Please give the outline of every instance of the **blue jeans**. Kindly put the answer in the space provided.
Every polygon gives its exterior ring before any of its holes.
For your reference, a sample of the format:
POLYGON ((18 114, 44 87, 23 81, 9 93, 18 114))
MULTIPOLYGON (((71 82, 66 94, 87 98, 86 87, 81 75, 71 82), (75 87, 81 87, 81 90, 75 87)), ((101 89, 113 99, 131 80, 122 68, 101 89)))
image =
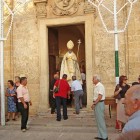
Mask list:
POLYGON ((57 120, 61 120, 61 104, 62 102, 63 110, 63 118, 66 119, 68 118, 67 113, 67 99, 62 97, 56 96, 55 99, 56 99, 56 103, 57 115, 57 120))

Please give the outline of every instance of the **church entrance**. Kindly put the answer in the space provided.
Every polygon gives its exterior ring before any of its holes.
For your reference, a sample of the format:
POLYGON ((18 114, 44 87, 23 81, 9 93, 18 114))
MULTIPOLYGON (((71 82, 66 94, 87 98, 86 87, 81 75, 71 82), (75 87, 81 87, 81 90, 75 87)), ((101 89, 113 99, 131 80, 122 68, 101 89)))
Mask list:
POLYGON ((53 72, 51 71, 54 71, 59 68, 64 54, 67 52, 66 43, 71 39, 74 43, 75 47, 73 49, 74 52, 77 56, 76 52, 77 53, 78 40, 81 39, 81 44, 79 48, 78 63, 79 65, 84 67, 85 68, 86 78, 86 94, 87 102, 86 109, 91 109, 91 105, 93 101, 93 85, 92 81, 93 71, 95 72, 95 63, 96 63, 94 58, 95 56, 95 47, 94 38, 92 34, 94 30, 93 23, 93 15, 88 15, 84 16, 75 16, 71 17, 71 16, 59 18, 55 18, 41 19, 37 22, 39 22, 39 45, 40 53, 39 57, 40 63, 39 68, 40 66, 40 97, 38 110, 39 114, 41 112, 46 113, 49 107, 49 93, 50 89, 49 86, 49 82, 52 78, 53 72), (55 50, 56 52, 53 51, 55 50))
MULTIPOLYGON (((68 51, 67 46, 67 42, 70 40, 72 40, 74 44, 73 52, 74 52, 77 58, 77 59, 81 73, 85 73, 81 75, 87 74, 86 73, 86 69, 85 50, 85 25, 83 24, 76 24, 76 25, 58 26, 48 27, 48 39, 49 63, 49 82, 50 84, 53 79, 53 75, 57 72, 61 70, 61 63, 64 56, 67 52, 68 51)), ((86 108, 87 102, 87 97, 86 86, 86 82, 84 81, 83 87, 84 91, 83 100, 83 106, 85 106, 86 108)), ((71 100, 68 100, 68 105, 74 104, 71 96, 71 100)), ((84 79, 84 76, 83 77, 84 79)))

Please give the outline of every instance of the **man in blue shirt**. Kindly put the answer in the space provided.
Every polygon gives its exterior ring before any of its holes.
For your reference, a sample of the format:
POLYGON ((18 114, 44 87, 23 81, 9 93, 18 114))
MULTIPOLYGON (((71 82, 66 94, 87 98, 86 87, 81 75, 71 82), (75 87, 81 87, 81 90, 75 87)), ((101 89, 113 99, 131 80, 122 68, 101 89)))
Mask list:
POLYGON ((124 127, 122 132, 125 133, 131 131, 133 131, 140 130, 140 85, 135 85, 133 86, 126 92, 125 97, 124 103, 125 107, 125 112, 127 116, 129 116, 128 122, 126 123, 125 127, 124 127))
POLYGON ((72 79, 73 81, 71 85, 71 91, 72 91, 74 95, 75 105, 75 109, 77 111, 73 113, 75 114, 79 114, 80 110, 81 107, 82 109, 82 101, 83 91, 82 86, 79 80, 76 80, 76 76, 72 76, 72 79))

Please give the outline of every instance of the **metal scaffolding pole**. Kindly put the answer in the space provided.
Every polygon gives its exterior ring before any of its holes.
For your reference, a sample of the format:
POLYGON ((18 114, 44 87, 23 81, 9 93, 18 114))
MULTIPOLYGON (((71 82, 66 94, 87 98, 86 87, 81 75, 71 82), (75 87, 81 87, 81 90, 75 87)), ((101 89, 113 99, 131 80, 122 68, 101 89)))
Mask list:
POLYGON ((1 80, 0 82, 1 88, 0 86, 1 90, 1 124, 2 126, 5 125, 5 101, 4 86, 4 46, 3 31, 3 4, 2 0, 0 0, 0 62, 1 74, 0 72, 1 76, 0 75, 1 80))
POLYGON ((112 7, 114 8, 109 9, 110 8, 106 6, 105 3, 108 0, 88 0, 88 2, 94 6, 97 10, 99 14, 99 16, 104 27, 107 32, 111 34, 114 34, 114 39, 115 55, 115 72, 116 84, 118 84, 119 80, 119 55, 118 51, 119 45, 118 34, 124 32, 127 27, 130 17, 131 13, 134 3, 138 2, 136 1, 138 0, 126 0, 124 4, 123 5, 122 4, 120 9, 118 9, 117 4, 117 0, 110 0, 112 3, 112 7), (129 6, 130 6, 130 8, 128 12, 128 16, 123 28, 124 29, 119 29, 118 24, 118 15, 125 7, 129 6), (108 16, 113 16, 114 29, 112 30, 113 29, 108 29, 107 25, 106 24, 102 14, 101 9, 106 9, 108 12, 109 13, 108 16), (111 10, 113 9, 113 11, 111 10))
POLYGON ((118 48, 119 46, 118 41, 119 43, 118 38, 118 27, 117 12, 117 2, 118 1, 114 0, 114 39, 115 53, 115 70, 116 84, 120 83, 119 82, 119 59, 118 48))

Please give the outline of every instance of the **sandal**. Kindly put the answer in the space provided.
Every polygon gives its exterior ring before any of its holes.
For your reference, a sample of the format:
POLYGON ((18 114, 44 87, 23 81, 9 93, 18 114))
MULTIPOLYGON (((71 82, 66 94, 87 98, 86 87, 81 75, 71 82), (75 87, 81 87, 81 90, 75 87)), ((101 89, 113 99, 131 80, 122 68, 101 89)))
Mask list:
POLYGON ((10 121, 10 119, 6 119, 6 122, 10 121))
POLYGON ((14 121, 16 121, 16 119, 11 119, 14 121))

